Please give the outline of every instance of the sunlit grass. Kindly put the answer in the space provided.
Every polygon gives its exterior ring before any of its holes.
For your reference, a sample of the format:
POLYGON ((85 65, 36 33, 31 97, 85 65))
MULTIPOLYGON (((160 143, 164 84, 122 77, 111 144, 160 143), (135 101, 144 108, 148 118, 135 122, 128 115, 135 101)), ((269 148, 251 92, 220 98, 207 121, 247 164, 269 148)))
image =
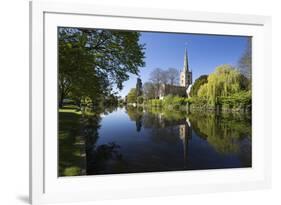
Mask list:
POLYGON ((77 111, 77 109, 72 109, 66 108, 68 109, 64 108, 59 109, 59 112, 64 113, 71 113, 80 115, 83 113, 81 111, 77 111))
POLYGON ((64 175, 67 176, 76 176, 80 174, 81 170, 79 167, 69 167, 65 169, 64 170, 64 175))

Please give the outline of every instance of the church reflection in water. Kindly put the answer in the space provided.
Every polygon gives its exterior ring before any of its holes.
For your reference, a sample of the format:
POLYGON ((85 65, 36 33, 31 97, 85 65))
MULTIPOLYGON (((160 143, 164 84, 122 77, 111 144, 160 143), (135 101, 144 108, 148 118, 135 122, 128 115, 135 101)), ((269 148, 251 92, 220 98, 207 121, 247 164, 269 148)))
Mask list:
POLYGON ((178 111, 168 112, 170 111, 152 109, 148 110, 142 108, 130 107, 109 111, 102 116, 96 116, 86 119, 82 122, 81 132, 60 133, 61 138, 59 143, 64 145, 64 149, 59 148, 60 167, 59 176, 128 173, 162 171, 194 170, 203 169, 252 167, 251 146, 251 117, 242 115, 223 115, 217 116, 214 114, 194 114, 178 111), (74 140, 68 144, 64 142, 66 134, 74 140))
POLYGON ((189 141, 192 137, 192 130, 190 122, 188 118, 186 118, 186 123, 179 125, 179 136, 182 141, 183 145, 184 162, 184 168, 186 167, 188 159, 188 143, 189 141))
POLYGON ((171 139, 175 141, 179 138, 182 144, 183 152, 183 167, 186 168, 188 161, 188 148, 189 140, 192 139, 192 130, 191 123, 188 117, 184 115, 177 113, 164 113, 158 110, 148 111, 138 111, 134 108, 128 108, 134 110, 130 110, 129 111, 127 107, 127 112, 132 120, 136 121, 136 130, 138 131, 142 130, 140 125, 144 124, 144 128, 152 128, 151 138, 162 138, 162 140, 166 140, 171 142, 171 139))

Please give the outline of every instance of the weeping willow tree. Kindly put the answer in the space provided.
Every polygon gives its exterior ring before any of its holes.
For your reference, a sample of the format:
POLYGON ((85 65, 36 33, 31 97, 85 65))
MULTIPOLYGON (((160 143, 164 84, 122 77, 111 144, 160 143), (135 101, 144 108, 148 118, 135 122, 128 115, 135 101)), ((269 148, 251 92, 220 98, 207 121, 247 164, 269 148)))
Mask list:
POLYGON ((206 139, 213 148, 218 152, 224 154, 235 154, 240 153, 244 151, 242 146, 247 146, 248 149, 251 144, 251 121, 247 119, 246 115, 236 114, 234 118, 234 114, 223 114, 219 116, 213 114, 209 114, 203 113, 199 114, 193 114, 189 115, 189 119, 192 125, 193 130, 202 137, 206 139))
POLYGON ((238 70, 231 66, 226 64, 227 65, 221 65, 216 68, 214 73, 210 74, 208 77, 208 82, 204 84, 199 88, 198 92, 198 96, 204 98, 206 98, 208 102, 212 105, 214 105, 218 104, 219 98, 222 97, 226 97, 234 94, 244 90, 247 88, 247 83, 248 81, 238 70))

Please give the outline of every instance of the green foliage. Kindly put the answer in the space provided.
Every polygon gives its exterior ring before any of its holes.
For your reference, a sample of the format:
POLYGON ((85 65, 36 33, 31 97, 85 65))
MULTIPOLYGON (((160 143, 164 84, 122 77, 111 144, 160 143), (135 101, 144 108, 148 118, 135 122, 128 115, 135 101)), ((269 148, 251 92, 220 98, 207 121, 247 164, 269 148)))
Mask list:
POLYGON ((208 84, 206 83, 200 86, 198 92, 197 90, 197 95, 194 96, 197 97, 195 96, 202 97, 207 97, 208 93, 208 84))
POLYGON ((214 114, 209 114, 197 113, 189 115, 189 118, 192 124, 192 128, 201 136, 204 136, 206 139, 215 149, 217 151, 224 154, 237 153, 243 151, 241 147, 239 142, 246 138, 251 142, 251 123, 250 116, 246 115, 237 114, 236 116, 230 113, 226 114, 221 114, 218 116, 214 114))
POLYGON ((58 28, 59 54, 59 103, 61 107, 63 100, 67 97, 71 98, 78 102, 80 101, 83 96, 87 96, 94 100, 98 101, 100 96, 105 96, 111 94, 113 85, 120 89, 123 87, 123 82, 129 79, 129 73, 138 74, 139 70, 139 67, 144 66, 144 54, 143 50, 145 45, 139 44, 140 33, 136 32, 130 32, 107 30, 76 28, 58 28))
POLYGON ((132 88, 129 92, 127 96, 127 103, 136 103, 137 101, 137 97, 136 88, 132 88))
POLYGON ((191 97, 193 98, 188 98, 188 100, 187 100, 189 103, 198 105, 203 104, 207 104, 207 98, 205 97, 191 97))
POLYGON ((152 99, 148 101, 148 105, 152 106, 153 107, 162 107, 163 105, 163 104, 162 100, 158 99, 152 99))
POLYGON ((81 149, 78 144, 77 136, 79 136, 79 132, 81 128, 80 119, 81 121, 81 115, 76 113, 74 109, 65 109, 65 111, 60 109, 59 116, 59 134, 58 138, 59 142, 59 176, 69 176, 78 175, 80 170, 76 168, 81 167, 81 163, 84 159, 82 154, 81 149))
POLYGON ((166 96, 163 100, 163 104, 165 108, 172 109, 178 109, 182 106, 186 106, 187 102, 188 102, 187 98, 177 96, 170 95, 166 96))
MULTIPOLYGON (((157 117, 157 119, 159 119, 158 117, 160 116, 165 119, 165 121, 173 122, 181 120, 186 118, 186 114, 187 115, 185 111, 170 110, 165 108, 149 107, 149 109, 145 111, 149 112, 148 113, 153 115, 157 117)), ((149 115, 148 116, 149 118, 149 115)))
POLYGON ((184 109, 188 102, 188 98, 181 97, 177 96, 169 95, 165 97, 164 98, 163 100, 159 99, 153 99, 146 101, 146 105, 148 106, 155 107, 160 107, 169 110, 173 110, 173 109, 177 110, 181 108, 182 106, 184 109))
POLYGON ((214 73, 210 74, 208 77, 208 82, 199 88, 198 92, 198 96, 201 97, 206 97, 208 101, 209 104, 214 105, 218 104, 220 96, 221 97, 226 97, 239 92, 246 89, 245 87, 245 83, 244 81, 246 80, 240 72, 229 65, 222 65, 218 67, 217 67, 214 73))
POLYGON ((136 121, 141 120, 143 114, 142 110, 140 110, 136 107, 131 106, 127 106, 126 109, 126 111, 128 115, 131 120, 136 121))
POLYGON ((250 110, 247 110, 251 108, 247 107, 251 105, 251 91, 241 91, 239 92, 234 94, 230 96, 223 96, 219 98, 219 104, 221 104, 223 109, 241 109, 249 111, 250 110))
POLYGON ((198 96, 198 91, 201 86, 208 82, 208 75, 201 75, 198 79, 197 78, 191 88, 190 95, 191 96, 193 97, 198 96))
POLYGON ((77 167, 69 167, 65 169, 63 175, 66 176, 76 176, 80 174, 81 170, 81 168, 77 167))

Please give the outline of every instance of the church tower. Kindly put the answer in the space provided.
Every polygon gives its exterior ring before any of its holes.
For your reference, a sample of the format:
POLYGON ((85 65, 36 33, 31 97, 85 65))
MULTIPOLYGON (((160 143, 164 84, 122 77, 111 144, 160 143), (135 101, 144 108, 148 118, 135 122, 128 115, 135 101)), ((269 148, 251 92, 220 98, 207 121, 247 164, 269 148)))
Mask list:
POLYGON ((192 71, 189 70, 188 60, 187 49, 185 49, 184 60, 184 65, 183 69, 180 73, 180 86, 188 88, 192 83, 192 71))

